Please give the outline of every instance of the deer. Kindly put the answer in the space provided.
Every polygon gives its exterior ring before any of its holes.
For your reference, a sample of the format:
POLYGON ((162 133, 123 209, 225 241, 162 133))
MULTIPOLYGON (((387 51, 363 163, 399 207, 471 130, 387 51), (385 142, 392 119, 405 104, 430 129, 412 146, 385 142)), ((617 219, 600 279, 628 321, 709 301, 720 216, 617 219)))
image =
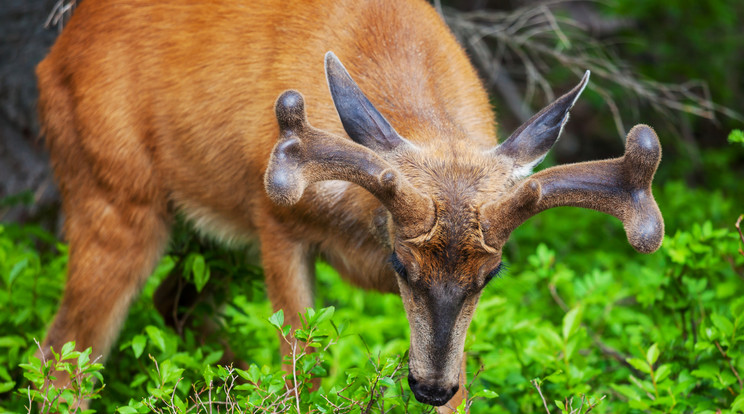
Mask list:
POLYGON ((166 249, 175 215, 183 215, 199 233, 233 246, 258 242, 268 295, 274 310, 284 309, 286 325, 299 326, 299 314, 313 305, 314 260, 321 257, 352 285, 400 295, 410 327, 409 386, 417 401, 437 407, 462 397, 464 339, 483 289, 502 269, 502 250, 512 231, 531 216, 560 205, 598 210, 622 220, 629 243, 640 253, 651 253, 661 246, 665 226, 650 187, 662 154, 658 138, 651 126, 637 125, 628 132, 623 157, 556 166, 532 173, 560 137, 572 107, 588 83, 588 71, 576 86, 534 115, 505 140, 497 140, 494 112, 486 91, 468 57, 435 9, 423 0, 299 1, 290 3, 257 0, 248 5, 233 1, 87 0, 81 3, 37 70, 40 118, 65 216, 64 233, 69 246, 68 274, 59 310, 48 329, 43 350, 74 340, 80 350, 91 346, 95 355, 107 356, 131 304, 166 249))

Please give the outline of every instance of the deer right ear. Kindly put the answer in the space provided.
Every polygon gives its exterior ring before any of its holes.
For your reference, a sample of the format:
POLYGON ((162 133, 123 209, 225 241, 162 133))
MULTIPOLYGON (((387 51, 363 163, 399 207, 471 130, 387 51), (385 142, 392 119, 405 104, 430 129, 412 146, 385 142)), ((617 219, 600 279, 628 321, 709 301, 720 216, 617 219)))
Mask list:
POLYGON ((358 143, 376 151, 389 151, 406 141, 398 134, 390 124, 368 99, 333 52, 327 52, 325 56, 325 71, 332 99, 345 131, 351 139, 358 143))
POLYGON ((521 126, 505 141, 493 150, 495 154, 508 156, 514 160, 517 167, 515 175, 522 177, 529 175, 534 167, 542 161, 558 139, 563 128, 568 119, 570 110, 588 83, 590 72, 586 71, 580 83, 571 90, 540 111, 521 126))

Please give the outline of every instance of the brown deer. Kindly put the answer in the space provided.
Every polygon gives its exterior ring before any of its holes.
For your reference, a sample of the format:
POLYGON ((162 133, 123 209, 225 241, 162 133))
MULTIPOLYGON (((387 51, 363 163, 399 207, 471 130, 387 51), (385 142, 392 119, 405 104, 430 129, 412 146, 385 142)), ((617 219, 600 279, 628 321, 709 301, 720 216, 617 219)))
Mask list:
POLYGON ((465 54, 434 9, 422 0, 349 2, 325 0, 286 1, 85 0, 38 69, 41 119, 66 214, 65 232, 69 243, 69 275, 60 308, 44 343, 58 349, 65 341, 76 340, 78 348, 90 347, 106 356, 132 301, 165 250, 174 213, 184 214, 201 233, 234 245, 259 240, 268 293, 274 309, 284 309, 289 325, 298 326, 298 313, 313 305, 313 261, 321 256, 354 285, 401 295, 411 328, 409 384, 417 400, 441 407, 457 393, 465 335, 483 287, 501 270, 501 250, 511 231, 532 215, 555 206, 578 206, 608 213, 623 221, 629 241, 639 252, 654 252, 663 240, 663 220, 649 188, 661 155, 658 139, 650 126, 635 126, 628 135, 624 157, 555 167, 528 176, 557 140, 572 107, 589 78, 534 116, 499 146, 486 92, 465 54))

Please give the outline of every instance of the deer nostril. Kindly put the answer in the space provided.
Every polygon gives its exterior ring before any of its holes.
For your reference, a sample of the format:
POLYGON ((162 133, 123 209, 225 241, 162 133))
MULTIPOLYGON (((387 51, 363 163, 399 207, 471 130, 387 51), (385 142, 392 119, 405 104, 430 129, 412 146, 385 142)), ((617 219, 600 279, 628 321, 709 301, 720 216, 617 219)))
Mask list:
POLYGON ((458 390, 460 386, 456 385, 448 389, 437 385, 432 386, 426 385, 418 381, 413 375, 409 374, 408 378, 410 387, 415 397, 419 402, 435 406, 441 406, 447 403, 454 395, 458 390))

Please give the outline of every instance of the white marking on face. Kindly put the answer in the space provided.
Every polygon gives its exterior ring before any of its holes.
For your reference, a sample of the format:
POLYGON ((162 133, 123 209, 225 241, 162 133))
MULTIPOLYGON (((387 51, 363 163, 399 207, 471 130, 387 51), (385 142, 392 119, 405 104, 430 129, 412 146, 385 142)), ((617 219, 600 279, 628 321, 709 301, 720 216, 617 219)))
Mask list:
POLYGON ((545 159, 546 154, 529 163, 522 165, 518 166, 512 171, 512 175, 514 179, 518 180, 526 177, 532 174, 534 167, 541 163, 545 159))

